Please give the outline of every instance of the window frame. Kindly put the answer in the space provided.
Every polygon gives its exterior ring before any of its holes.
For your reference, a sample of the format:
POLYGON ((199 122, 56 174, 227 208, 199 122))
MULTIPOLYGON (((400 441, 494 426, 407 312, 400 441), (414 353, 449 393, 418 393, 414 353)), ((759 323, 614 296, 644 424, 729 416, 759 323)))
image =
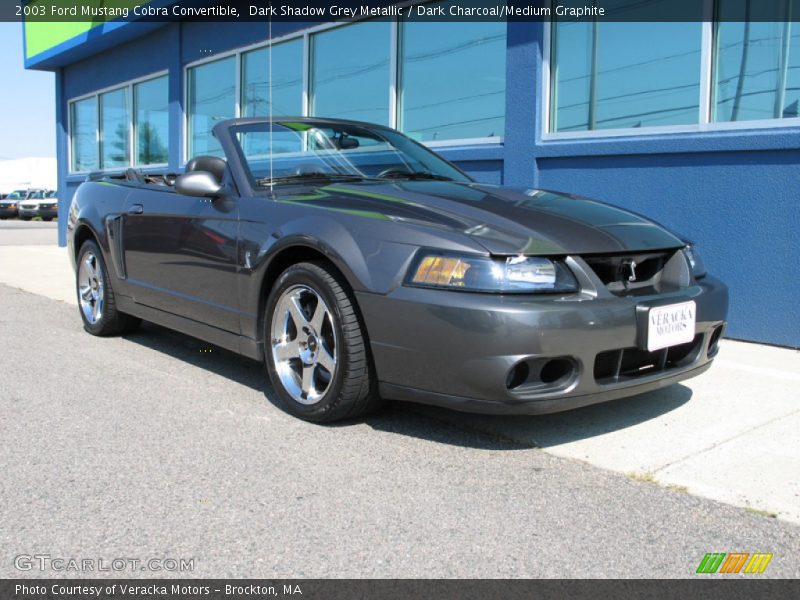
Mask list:
POLYGON ((88 174, 96 171, 88 170, 73 170, 74 140, 74 105, 82 101, 90 99, 94 99, 95 103, 94 110, 95 115, 94 144, 98 167, 100 160, 100 135, 99 137, 100 123, 99 93, 92 93, 86 95, 74 98, 68 101, 67 105, 68 125, 67 148, 68 174, 88 174))
MULTIPOLYGON (((306 103, 308 90, 306 86, 308 66, 307 61, 308 50, 303 40, 306 36, 292 33, 285 36, 277 37, 270 43, 259 42, 258 44, 244 47, 238 50, 237 70, 238 86, 237 100, 239 105, 237 109, 238 116, 242 117, 242 96, 244 80, 243 78, 246 72, 244 64, 245 55, 262 50, 266 50, 271 46, 278 46, 300 40, 301 42, 301 96, 300 100, 301 114, 290 116, 305 116, 307 109, 306 103)), ((214 55, 224 58, 232 53, 222 53, 218 55, 214 55)), ((188 86, 187 88, 187 101, 188 99, 188 86)), ((191 67, 198 66, 194 63, 191 67)))
MULTIPOLYGON (((397 122, 397 97, 393 92, 397 87, 397 62, 399 53, 397 43, 397 18, 387 22, 389 26, 389 57, 387 88, 385 93, 389 93, 387 110, 389 122, 375 124, 396 128, 397 122)), ((308 100, 307 113, 301 116, 319 116, 311 114, 311 109, 314 103, 315 89, 313 72, 314 48, 315 42, 311 39, 323 34, 344 27, 368 23, 371 19, 360 19, 345 23, 337 23, 332 27, 326 27, 318 31, 310 30, 306 40, 309 44, 308 49, 309 62, 308 67, 309 79, 303 83, 309 86, 305 89, 308 100)))
POLYGON ((98 116, 97 131, 98 171, 112 171, 129 168, 135 165, 132 163, 133 154, 131 146, 133 142, 133 122, 134 118, 133 109, 133 86, 127 86, 97 93, 97 112, 98 116), (128 166, 104 167, 104 154, 106 143, 101 134, 103 130, 102 124, 104 117, 104 112, 102 98, 107 95, 121 91, 123 93, 128 113, 127 126, 127 144, 128 166))
POLYGON ((679 125, 649 126, 637 128, 614 128, 582 131, 560 132, 551 131, 552 94, 555 88, 554 78, 558 68, 553 68, 553 49, 555 20, 543 21, 542 56, 541 107, 541 141, 556 141, 648 136, 668 134, 688 133, 692 134, 731 131, 786 128, 800 125, 800 117, 781 119, 767 119, 727 122, 715 122, 711 120, 715 75, 714 69, 716 34, 715 8, 718 0, 703 0, 703 18, 701 32, 699 103, 698 119, 696 123, 679 125))
MULTIPOLYGON (((404 93, 403 80, 402 51, 402 43, 403 39, 402 24, 403 19, 396 19, 392 20, 390 69, 393 103, 390 104, 390 127, 407 134, 398 127, 401 123, 403 103, 401 99, 404 93)), ((507 98, 508 82, 506 70, 508 65, 508 21, 506 21, 504 61, 503 65, 505 82, 504 91, 504 106, 503 110, 504 128, 503 135, 466 138, 456 138, 436 140, 414 140, 430 148, 443 148, 487 144, 493 144, 500 145, 504 144, 505 134, 505 126, 508 114, 505 106, 507 98)), ((437 4, 440 0, 427 0, 437 4)), ((422 2, 418 5, 426 4, 422 2)))
MULTIPOLYGON (((311 87, 312 36, 329 30, 369 21, 370 17, 362 17, 351 21, 323 23, 276 37, 198 59, 185 64, 182 69, 183 83, 183 105, 181 125, 182 132, 180 164, 185 165, 191 157, 188 156, 189 142, 189 113, 188 109, 189 89, 189 70, 198 66, 233 56, 235 60, 236 70, 234 119, 241 117, 241 91, 243 68, 243 55, 248 52, 266 48, 296 39, 302 39, 302 96, 301 101, 302 113, 299 117, 314 116, 309 113, 312 104, 311 87)), ((396 129, 399 119, 398 111, 399 103, 399 94, 403 93, 399 86, 400 60, 399 44, 400 40, 400 18, 390 18, 390 30, 389 79, 387 83, 387 94, 389 94, 389 127, 396 129)), ((420 142, 427 147, 436 148, 459 147, 477 145, 503 146, 505 135, 491 137, 461 138, 420 142)))
POLYGON ((256 48, 248 46, 236 50, 212 55, 184 65, 182 72, 183 84, 182 115, 181 127, 182 131, 181 155, 178 162, 183 166, 190 160, 189 154, 190 136, 189 126, 190 122, 189 102, 190 98, 190 70, 206 64, 222 61, 229 58, 234 57, 234 118, 241 118, 241 88, 243 68, 242 69, 243 53, 256 48))
POLYGON ((135 97, 133 90, 135 85, 164 77, 166 76, 168 93, 167 110, 169 110, 169 70, 165 69, 160 71, 92 91, 88 93, 73 97, 67 100, 68 129, 67 134, 67 149, 68 175, 84 175, 92 173, 109 173, 120 172, 132 167, 153 168, 160 168, 168 166, 168 162, 143 165, 135 164, 134 138, 136 114, 135 97), (100 98, 102 94, 124 90, 127 98, 130 113, 128 121, 128 166, 123 167, 101 168, 100 165, 102 161, 100 142, 100 136, 102 112, 100 98), (73 124, 72 111, 75 103, 91 98, 95 98, 95 146, 97 153, 98 168, 94 170, 73 170, 73 124))
POLYGON ((164 70, 155 75, 137 79, 130 82, 130 99, 131 121, 131 166, 135 168, 167 167, 169 164, 169 134, 170 90, 169 70, 164 70), (137 117, 138 109, 134 88, 139 85, 160 79, 166 75, 167 93, 167 137, 166 141, 167 149, 167 162, 140 164, 137 162, 138 154, 138 121, 137 117))

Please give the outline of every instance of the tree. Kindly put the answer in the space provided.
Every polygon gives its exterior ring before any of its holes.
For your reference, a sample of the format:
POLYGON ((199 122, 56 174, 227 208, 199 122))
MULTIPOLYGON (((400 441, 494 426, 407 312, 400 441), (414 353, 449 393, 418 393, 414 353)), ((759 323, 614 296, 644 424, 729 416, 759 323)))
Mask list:
POLYGON ((146 121, 138 125, 138 163, 143 164, 156 164, 168 162, 168 148, 162 140, 156 128, 150 123, 146 121))

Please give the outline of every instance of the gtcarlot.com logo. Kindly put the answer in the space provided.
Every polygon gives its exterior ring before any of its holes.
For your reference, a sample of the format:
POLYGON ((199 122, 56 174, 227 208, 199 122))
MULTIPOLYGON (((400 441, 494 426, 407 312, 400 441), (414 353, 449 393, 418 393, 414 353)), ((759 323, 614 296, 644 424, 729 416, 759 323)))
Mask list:
POLYGON ((21 554, 14 557, 14 566, 17 570, 24 571, 38 570, 43 571, 72 572, 122 572, 126 571, 139 572, 145 571, 160 572, 189 572, 194 571, 194 558, 150 558, 144 559, 127 557, 101 558, 55 557, 48 554, 37 554, 33 555, 21 554))
POLYGON ((773 553, 706 553, 697 568, 695 573, 704 574, 735 574, 739 573, 748 574, 759 574, 764 573, 773 556, 773 553))

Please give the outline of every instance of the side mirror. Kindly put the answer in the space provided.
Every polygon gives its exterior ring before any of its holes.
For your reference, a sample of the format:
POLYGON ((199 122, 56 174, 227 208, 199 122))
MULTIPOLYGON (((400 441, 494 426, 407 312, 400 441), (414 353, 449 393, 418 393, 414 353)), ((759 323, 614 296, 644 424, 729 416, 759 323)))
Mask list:
POLYGON ((212 198, 218 197, 223 192, 223 186, 211 173, 204 171, 195 171, 179 175, 175 182, 175 188, 178 193, 183 195, 195 197, 212 198))

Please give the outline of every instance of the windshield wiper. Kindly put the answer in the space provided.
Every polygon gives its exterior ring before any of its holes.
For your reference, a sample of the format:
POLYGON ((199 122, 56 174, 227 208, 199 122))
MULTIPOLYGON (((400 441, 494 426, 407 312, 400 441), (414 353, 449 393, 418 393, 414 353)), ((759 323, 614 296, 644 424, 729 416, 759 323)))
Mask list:
POLYGON ((319 180, 332 181, 359 181, 365 179, 361 176, 356 174, 328 173, 329 172, 309 172, 305 173, 263 178, 255 181, 258 186, 268 186, 272 184, 289 182, 294 181, 319 180))
POLYGON ((452 181, 452 178, 427 171, 418 171, 410 172, 396 171, 385 175, 380 179, 397 179, 420 180, 452 181))

